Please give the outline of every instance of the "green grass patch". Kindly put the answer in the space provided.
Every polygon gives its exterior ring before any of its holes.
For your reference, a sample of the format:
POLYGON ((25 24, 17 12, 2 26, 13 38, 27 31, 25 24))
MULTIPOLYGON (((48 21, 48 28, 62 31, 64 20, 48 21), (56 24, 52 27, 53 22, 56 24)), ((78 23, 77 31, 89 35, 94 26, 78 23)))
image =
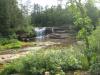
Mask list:
POLYGON ((0 51, 3 51, 9 49, 16 49, 30 46, 32 46, 34 45, 30 42, 31 43, 27 42, 23 42, 19 41, 16 39, 12 39, 4 38, 0 38, 0 51))

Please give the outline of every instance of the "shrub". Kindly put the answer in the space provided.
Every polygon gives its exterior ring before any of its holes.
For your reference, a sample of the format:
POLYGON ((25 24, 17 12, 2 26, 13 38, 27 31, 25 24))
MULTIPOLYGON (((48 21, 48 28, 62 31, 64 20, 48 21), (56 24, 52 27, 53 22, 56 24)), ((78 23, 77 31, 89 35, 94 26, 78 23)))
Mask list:
POLYGON ((16 70, 14 69, 14 65, 7 65, 4 71, 3 70, 1 74, 0 72, 0 75, 9 75, 13 73, 16 73, 16 70))
POLYGON ((9 43, 8 39, 6 38, 0 38, 0 45, 4 45, 9 43))
POLYGON ((93 50, 93 51, 98 53, 99 52, 100 54, 100 26, 98 27, 97 28, 94 32, 93 32, 91 36, 89 36, 89 42, 91 50, 93 50))
POLYGON ((100 75, 100 62, 97 61, 100 61, 100 26, 98 26, 96 30, 93 32, 91 36, 89 36, 89 41, 90 47, 89 47, 91 51, 91 56, 90 54, 91 60, 91 64, 90 71, 92 75, 100 75))
MULTIPOLYGON (((43 75, 44 73, 44 72, 48 71, 52 74, 50 75, 55 75, 57 73, 61 73, 63 75, 65 74, 63 73, 69 70, 86 69, 89 67, 87 59, 84 54, 82 54, 80 50, 73 50, 73 48, 69 49, 55 50, 51 49, 53 50, 44 50, 46 51, 42 50, 37 52, 35 52, 32 54, 28 55, 25 57, 15 60, 10 64, 9 65, 13 66, 9 68, 11 68, 10 74, 11 72, 13 73, 15 72, 20 73, 24 75, 43 75), (63 69, 59 71, 61 72, 57 72, 57 67, 61 67, 63 69), (15 71, 12 71, 13 70, 15 71)), ((7 74, 9 70, 6 69, 9 67, 5 67, 4 71, 1 73, 3 73, 7 72, 7 74)))
POLYGON ((97 63, 93 64, 90 68, 91 75, 100 75, 100 63, 97 63))
POLYGON ((7 49, 10 49, 21 48, 21 43, 19 42, 15 42, 17 43, 13 43, 5 45, 6 50, 7 49))
POLYGON ((98 26, 96 30, 95 29, 90 37, 89 35, 89 43, 91 51, 96 53, 99 54, 100 52, 100 26, 98 26))
POLYGON ((16 39, 12 39, 4 38, 0 38, 0 50, 8 49, 19 48, 22 46, 22 43, 16 39))
POLYGON ((34 46, 36 45, 31 42, 23 42, 19 41, 16 39, 12 39, 4 38, 0 38, 0 50, 4 50, 11 49, 21 48, 30 46, 34 46))
POLYGON ((12 39, 4 38, 0 38, 0 45, 4 45, 14 43, 20 42, 16 39, 12 39))

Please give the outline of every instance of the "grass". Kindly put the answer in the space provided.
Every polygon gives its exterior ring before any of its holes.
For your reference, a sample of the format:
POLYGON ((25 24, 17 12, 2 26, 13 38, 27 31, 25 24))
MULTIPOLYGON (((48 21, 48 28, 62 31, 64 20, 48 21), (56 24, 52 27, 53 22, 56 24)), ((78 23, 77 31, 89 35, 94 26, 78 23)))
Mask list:
POLYGON ((17 49, 31 46, 33 46, 35 45, 31 42, 23 42, 19 41, 16 39, 10 39, 4 38, 0 38, 0 52, 3 51, 5 51, 11 49, 17 49))
POLYGON ((24 75, 44 75, 44 72, 49 71, 51 75, 55 75, 59 73, 62 75, 64 75, 64 72, 76 70, 87 70, 89 67, 88 61, 86 55, 85 57, 84 53, 80 52, 82 51, 77 48, 75 48, 71 46, 70 48, 61 48, 63 49, 59 48, 61 49, 58 48, 54 49, 56 48, 48 49, 44 50, 44 49, 30 54, 25 57, 20 58, 13 61, 12 62, 12 63, 5 65, 4 69, 1 73, 0 75, 7 75, 15 73, 20 73, 24 75), (60 69, 58 73, 58 68, 59 66, 61 70, 60 69))
MULTIPOLYGON (((77 46, 73 47, 73 46, 68 47, 56 46, 45 49, 43 49, 33 53, 33 52, 30 54, 24 57, 14 60, 10 63, 5 65, 4 69, 0 74, 1 75, 8 75, 12 74, 17 73, 25 75, 44 75, 44 72, 49 71, 50 73, 50 75, 55 75, 59 73, 60 75, 65 75, 63 74, 69 71, 73 71, 72 72, 76 70, 78 70, 78 72, 74 73, 78 75, 80 74, 79 70, 86 70, 86 71, 90 69, 90 71, 92 74, 93 75, 98 75, 100 74, 99 70, 100 71, 99 52, 100 54, 100 37, 99 39, 100 35, 99 34, 100 28, 97 29, 97 30, 93 32, 93 33, 89 38, 90 49, 86 49, 85 50, 84 45, 77 46), (58 67, 60 67, 60 69, 58 73, 58 71, 58 67), (97 55, 98 57, 98 62, 97 59, 97 55)), ((26 46, 25 43, 24 45, 26 46)))

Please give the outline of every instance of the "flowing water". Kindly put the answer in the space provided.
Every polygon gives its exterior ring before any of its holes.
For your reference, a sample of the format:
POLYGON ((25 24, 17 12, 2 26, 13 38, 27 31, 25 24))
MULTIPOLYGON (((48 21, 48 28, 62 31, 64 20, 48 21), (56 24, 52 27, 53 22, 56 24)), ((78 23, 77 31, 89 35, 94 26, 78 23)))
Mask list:
MULTIPOLYGON (((62 32, 61 30, 58 30, 58 32, 53 32, 54 33, 46 34, 46 27, 36 27, 34 30, 35 30, 36 33, 36 37, 35 38, 36 40, 32 42, 38 42, 39 45, 42 40, 42 44, 41 45, 48 46, 47 48, 52 48, 52 47, 66 47, 67 45, 71 45, 75 41, 74 38, 69 33, 62 32), (44 42, 51 41, 45 45, 44 42), (61 43, 61 44, 57 44, 57 43, 61 43), (53 42, 50 44, 50 42, 53 42), (53 43, 56 43, 56 44, 53 44, 53 43), (50 44, 49 47, 48 44, 50 44)), ((0 65, 1 70, 3 66, 3 64, 0 65)), ((69 74, 69 75, 73 75, 73 74, 69 74)), ((72 73, 72 72, 71 73, 72 73)))
POLYGON ((49 30, 47 30, 48 29, 48 27, 36 27, 34 30, 35 30, 35 33, 36 33, 35 42, 39 41, 38 42, 41 42, 41 41, 44 42, 44 41, 51 41, 51 42, 61 42, 62 43, 72 44, 75 41, 75 38, 72 36, 72 34, 68 32, 66 32, 66 29, 58 28, 58 29, 56 29, 55 28, 53 29, 53 27, 49 28, 49 30), (53 31, 52 31, 53 30, 53 31))
POLYGON ((36 33, 36 41, 40 41, 44 40, 45 36, 45 34, 46 28, 44 27, 40 28, 42 27, 38 28, 40 27, 37 27, 34 29, 36 33))

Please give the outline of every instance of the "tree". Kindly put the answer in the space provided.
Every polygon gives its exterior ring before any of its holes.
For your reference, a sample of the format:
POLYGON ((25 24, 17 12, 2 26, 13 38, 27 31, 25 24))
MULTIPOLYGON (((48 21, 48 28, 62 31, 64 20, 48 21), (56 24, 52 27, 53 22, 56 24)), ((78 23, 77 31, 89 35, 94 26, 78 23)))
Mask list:
POLYGON ((100 10, 97 9, 94 3, 95 3, 95 0, 87 0, 86 4, 85 5, 85 6, 87 10, 87 15, 91 18, 93 26, 95 27, 93 28, 96 28, 98 20, 100 17, 100 10), (91 14, 91 12, 92 12, 92 13, 91 14))
POLYGON ((40 11, 39 11, 41 7, 41 6, 38 5, 38 9, 36 9, 36 5, 33 7, 35 7, 32 13, 32 21, 31 19, 32 23, 33 24, 34 24, 38 26, 63 26, 67 25, 71 24, 69 25, 73 24, 73 21, 72 14, 69 10, 69 7, 66 7, 64 10, 60 5, 56 6, 53 6, 49 8, 47 6, 43 11, 43 9, 40 11))
POLYGON ((8 36, 8 35, 13 33, 14 32, 14 28, 15 30, 17 26, 18 27, 21 22, 19 19, 19 18, 22 19, 22 14, 21 14, 19 9, 17 5, 17 1, 15 0, 0 0, 0 33, 4 36, 8 36))
POLYGON ((2 34, 5 35, 5 34, 2 33, 9 31, 9 27, 10 27, 8 20, 9 18, 7 14, 8 14, 7 11, 7 2, 6 1, 8 0, 0 0, 0 30, 1 36, 2 34), (3 30, 2 31, 2 29, 3 29, 3 30))
MULTIPOLYGON (((30 22, 26 20, 26 18, 25 13, 24 15, 22 11, 18 6, 18 2, 15 0, 0 0, 0 33, 2 36, 6 36, 7 37, 17 33, 19 31, 24 31, 28 32, 30 29, 28 28, 33 28, 29 26, 31 25, 27 22, 30 22)), ((27 15, 28 16, 28 20, 29 20, 29 16, 27 15)))
POLYGON ((80 38, 80 39, 85 41, 86 47, 87 48, 89 48, 89 44, 88 37, 91 33, 93 29, 92 21, 91 20, 88 16, 86 12, 86 10, 84 6, 82 5, 81 0, 73 0, 75 1, 71 0, 72 11, 73 11, 74 16, 75 20, 74 23, 76 26, 77 28, 78 26, 78 38, 80 38))

